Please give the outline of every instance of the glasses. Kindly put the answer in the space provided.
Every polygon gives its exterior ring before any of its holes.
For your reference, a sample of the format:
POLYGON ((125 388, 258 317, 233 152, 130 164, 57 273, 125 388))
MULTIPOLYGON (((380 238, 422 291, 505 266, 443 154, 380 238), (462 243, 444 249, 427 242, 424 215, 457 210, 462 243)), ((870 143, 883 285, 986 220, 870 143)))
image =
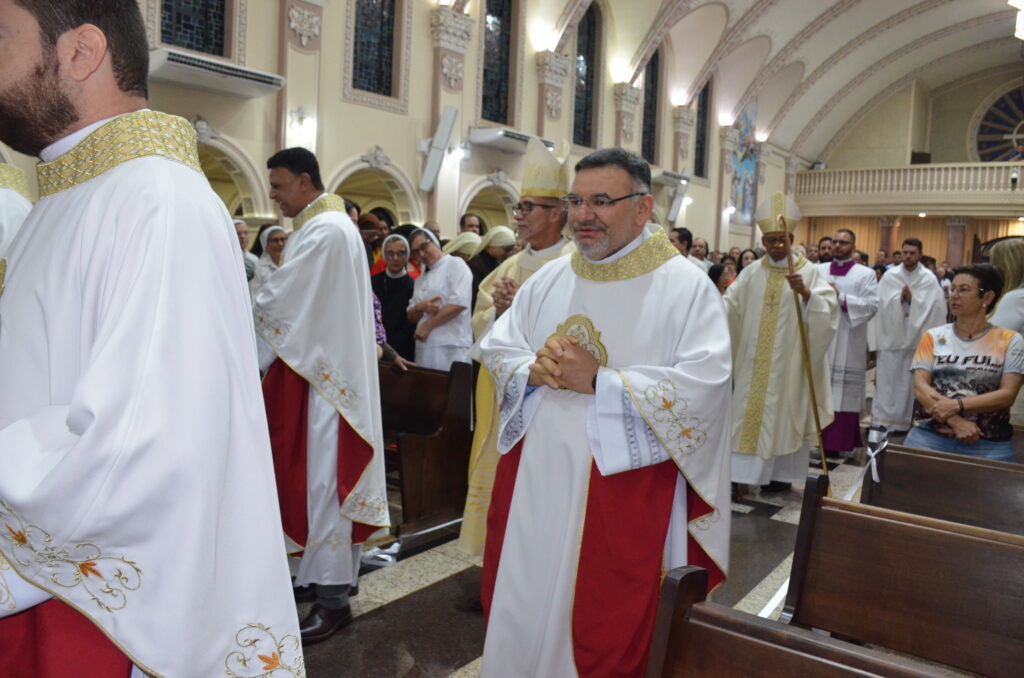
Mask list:
POLYGON ((519 212, 524 217, 529 215, 534 209, 538 207, 546 209, 554 209, 561 208, 563 205, 547 205, 533 202, 527 200, 523 200, 513 207, 513 213, 519 212))
POLYGON ((387 251, 383 254, 387 258, 404 258, 408 255, 403 249, 398 251, 387 251))
POLYGON ((617 198, 612 198, 603 194, 587 199, 574 194, 567 194, 559 199, 567 209, 580 209, 585 203, 591 211, 596 212, 605 209, 618 202, 631 198, 646 195, 646 192, 636 192, 617 198))
POLYGON ((412 248, 412 252, 422 256, 432 243, 428 240, 424 242, 419 246, 412 248))
POLYGON ((950 296, 956 295, 961 296, 971 294, 976 292, 980 297, 982 295, 987 291, 980 288, 976 289, 968 286, 952 286, 949 292, 950 296))

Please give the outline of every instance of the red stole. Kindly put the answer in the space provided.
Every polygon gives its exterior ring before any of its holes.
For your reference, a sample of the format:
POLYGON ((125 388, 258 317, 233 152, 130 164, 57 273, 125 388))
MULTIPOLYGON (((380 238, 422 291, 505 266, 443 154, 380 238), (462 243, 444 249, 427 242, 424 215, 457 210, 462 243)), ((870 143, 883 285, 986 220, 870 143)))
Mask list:
MULTIPOLYGON (((579 678, 642 678, 645 673, 660 589, 666 537, 670 520, 678 469, 671 460, 657 465, 604 477, 592 463, 576 581, 572 621, 573 651, 579 678)), ((522 440, 499 461, 488 516, 481 594, 485 615, 489 616, 500 557, 522 450, 522 440)), ((709 592, 725 580, 724 573, 692 537, 687 535, 688 564, 707 568, 709 592)), ((690 522, 712 513, 712 508, 687 486, 687 517, 690 522)))
POLYGON ((43 678, 65 678, 72 675, 81 678, 127 678, 132 670, 133 663, 90 619, 58 600, 50 600, 18 614, 0 620, 0 676, 43 678))
MULTIPOLYGON (((274 361, 262 382, 284 531, 292 541, 304 547, 308 535, 307 470, 308 382, 279 359, 274 361)), ((339 415, 338 460, 338 477, 339 505, 343 504, 354 489, 373 457, 373 448, 355 432, 343 416, 339 415)), ((353 522, 352 543, 363 543, 379 527, 353 522)))

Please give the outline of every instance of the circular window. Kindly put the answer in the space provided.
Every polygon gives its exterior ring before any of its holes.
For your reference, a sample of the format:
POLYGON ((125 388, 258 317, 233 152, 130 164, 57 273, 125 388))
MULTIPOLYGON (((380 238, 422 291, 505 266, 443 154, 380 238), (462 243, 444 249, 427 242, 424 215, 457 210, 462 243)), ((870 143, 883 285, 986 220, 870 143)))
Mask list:
POLYGON ((1024 85, 1006 92, 991 105, 982 118, 976 136, 977 153, 981 161, 1007 161, 1017 145, 1024 143, 1024 85))

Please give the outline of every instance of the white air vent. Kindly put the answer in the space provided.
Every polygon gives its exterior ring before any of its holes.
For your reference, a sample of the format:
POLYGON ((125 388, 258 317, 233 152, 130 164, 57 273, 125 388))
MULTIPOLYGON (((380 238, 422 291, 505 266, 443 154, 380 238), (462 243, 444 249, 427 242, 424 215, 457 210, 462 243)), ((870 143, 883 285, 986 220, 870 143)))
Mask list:
MULTIPOLYGON (((531 135, 525 134, 504 128, 492 127, 476 127, 469 130, 469 140, 471 144, 489 147, 507 153, 524 154, 531 135)), ((544 139, 540 140, 550 149, 554 149, 554 143, 544 139)))
POLYGON ((282 90, 286 80, 281 76, 242 67, 194 54, 165 48, 151 50, 149 74, 152 80, 177 84, 195 88, 247 98, 257 98, 282 90))

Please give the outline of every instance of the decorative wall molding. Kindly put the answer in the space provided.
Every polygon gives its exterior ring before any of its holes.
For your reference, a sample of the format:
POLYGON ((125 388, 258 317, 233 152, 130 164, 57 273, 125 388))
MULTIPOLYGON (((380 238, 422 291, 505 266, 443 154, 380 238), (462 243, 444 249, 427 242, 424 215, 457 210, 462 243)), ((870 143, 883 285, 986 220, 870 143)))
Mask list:
POLYGON ((627 83, 616 83, 613 88, 616 116, 616 145, 620 146, 633 143, 636 136, 636 113, 640 105, 642 90, 627 83))
POLYGON ((462 88, 465 72, 465 64, 464 60, 461 56, 444 51, 441 52, 440 65, 441 75, 445 88, 453 92, 460 92, 462 88))
POLYGON ((424 219, 423 206, 418 198, 418 188, 399 166, 391 163, 389 158, 386 164, 380 164, 382 158, 388 158, 385 152, 376 147, 366 155, 351 158, 332 173, 325 183, 328 191, 339 195, 340 186, 347 179, 359 171, 371 171, 386 179, 385 184, 392 197, 392 205, 396 207, 400 223, 409 223, 422 224, 424 219), (375 165, 370 165, 366 158, 374 160, 375 165))
POLYGON ((575 30, 583 16, 590 7, 594 0, 569 0, 566 5, 555 27, 555 34, 559 36, 557 45, 554 51, 560 53, 565 52, 568 46, 569 42, 575 38, 575 30))
POLYGON ((552 122, 560 120, 564 98, 563 94, 570 71, 572 60, 568 55, 550 51, 536 53, 536 65, 540 86, 541 101, 543 101, 545 117, 552 122))
POLYGON ((441 6, 431 11, 431 31, 435 47, 459 55, 465 55, 469 44, 472 38, 472 31, 475 21, 472 17, 453 10, 447 7, 441 6))
POLYGON ((412 10, 413 0, 397 0, 395 35, 396 42, 395 57, 397 62, 396 75, 393 90, 396 95, 388 97, 357 89, 352 86, 353 74, 353 55, 355 36, 356 0, 346 0, 346 31, 342 91, 342 100, 405 115, 409 108, 410 68, 412 49, 412 10))
POLYGON ((688 106, 677 106, 673 108, 673 130, 675 134, 675 141, 676 151, 680 160, 685 161, 689 156, 689 147, 692 133, 695 128, 697 116, 695 111, 688 106))
POLYGON ((711 77, 715 69, 723 58, 742 43, 749 28, 755 24, 760 17, 779 1, 777 0, 757 0, 753 5, 732 27, 727 29, 725 34, 721 39, 695 79, 691 84, 686 95, 686 102, 691 101, 696 96, 711 77))
POLYGON ((366 163, 370 168, 378 170, 382 169, 392 164, 392 161, 388 155, 379 145, 375 145, 373 149, 368 153, 360 156, 360 160, 366 163))
POLYGON ((953 228, 966 228, 970 224, 971 218, 967 216, 950 216, 946 218, 946 226, 953 228))
POLYGON ((722 169, 725 175, 732 175, 732 164, 729 160, 729 155, 735 151, 740 141, 740 135, 739 130, 732 126, 728 126, 719 128, 719 134, 721 154, 721 163, 722 169))
POLYGON ((322 8, 316 7, 303 7, 298 3, 294 3, 288 8, 289 40, 294 46, 311 51, 317 51, 319 47, 322 23, 322 8))

